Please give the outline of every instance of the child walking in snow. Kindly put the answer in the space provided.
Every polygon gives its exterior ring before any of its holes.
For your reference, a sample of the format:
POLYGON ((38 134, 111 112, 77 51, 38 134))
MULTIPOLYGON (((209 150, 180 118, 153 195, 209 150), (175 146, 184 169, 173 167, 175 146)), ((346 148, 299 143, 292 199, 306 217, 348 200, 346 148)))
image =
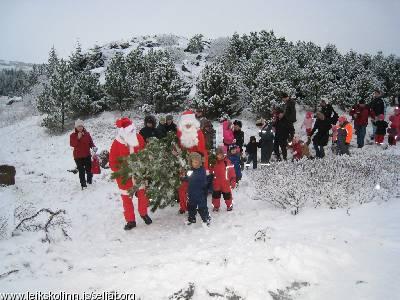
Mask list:
POLYGON ((189 156, 189 163, 192 168, 187 174, 188 186, 188 220, 187 224, 190 225, 193 223, 196 223, 196 215, 198 211, 201 218, 203 222, 209 226, 211 220, 208 209, 207 204, 207 177, 205 168, 202 165, 202 156, 196 152, 192 152, 189 156))
POLYGON ((227 211, 231 211, 233 207, 232 201, 232 189, 234 189, 236 185, 236 177, 234 167, 228 158, 225 158, 223 146, 217 148, 216 152, 216 156, 217 160, 214 166, 209 170, 214 174, 213 186, 212 201, 213 207, 213 211, 218 212, 220 207, 220 199, 222 194, 225 201, 227 207, 227 211))
POLYGON ((350 155, 349 148, 350 143, 352 138, 353 126, 352 128, 351 122, 350 124, 345 116, 341 116, 338 120, 339 124, 339 127, 337 131, 337 153, 335 154, 341 155, 345 154, 350 155))
POLYGON ((229 153, 228 158, 234 166, 236 176, 236 180, 237 186, 242 177, 241 168, 241 163, 240 148, 236 145, 231 145, 229 149, 229 153))
POLYGON ((373 123, 376 127, 375 136, 374 135, 375 143, 375 144, 380 145, 382 145, 386 134, 386 130, 388 126, 388 123, 384 120, 385 118, 383 114, 382 114, 378 116, 378 120, 373 122, 373 123))
POLYGON ((309 111, 306 114, 303 122, 301 128, 302 129, 304 128, 306 131, 306 135, 309 136, 312 130, 313 124, 313 113, 309 111))
POLYGON ((258 144, 256 140, 255 136, 251 136, 250 139, 249 143, 245 146, 246 150, 244 151, 247 153, 248 157, 246 164, 246 169, 248 169, 250 165, 251 161, 253 164, 253 169, 256 169, 257 167, 257 156, 258 144))

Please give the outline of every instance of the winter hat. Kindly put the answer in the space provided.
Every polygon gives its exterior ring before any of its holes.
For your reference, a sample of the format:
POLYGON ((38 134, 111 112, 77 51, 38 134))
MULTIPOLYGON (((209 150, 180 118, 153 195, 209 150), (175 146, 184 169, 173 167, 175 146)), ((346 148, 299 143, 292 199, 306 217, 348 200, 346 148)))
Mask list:
POLYGON ((133 123, 129 118, 125 117, 120 119, 116 120, 116 125, 118 129, 117 136, 117 140, 120 139, 119 141, 125 144, 125 143, 133 147, 137 146, 139 144, 136 133, 136 129, 133 123))
POLYGON ((378 121, 379 120, 383 121, 385 118, 386 117, 382 114, 381 113, 378 117, 378 121))
POLYGON ((84 123, 81 119, 77 119, 75 122, 75 128, 79 127, 80 126, 84 127, 84 123))
POLYGON ((254 136, 250 136, 250 142, 255 141, 256 141, 256 137, 254 136))
POLYGON ((166 117, 165 116, 161 116, 159 119, 160 124, 161 123, 165 123, 166 121, 166 117))
POLYGON ((180 118, 179 125, 180 128, 184 127, 186 125, 192 125, 196 128, 200 128, 200 123, 196 118, 194 113, 190 110, 183 112, 180 118))
POLYGON ((167 115, 166 117, 166 121, 170 120, 173 121, 173 116, 171 115, 167 115))
POLYGON ((313 113, 309 111, 306 113, 306 118, 312 118, 313 117, 313 113))
POLYGON ((236 125, 240 127, 241 129, 242 127, 242 122, 238 120, 235 120, 233 123, 233 125, 236 125))
POLYGON ((154 116, 149 115, 145 117, 144 122, 145 127, 148 124, 146 123, 151 123, 153 126, 154 128, 156 125, 156 120, 154 116))
POLYGON ((339 124, 340 123, 347 122, 347 120, 346 116, 342 115, 344 116, 340 116, 338 119, 339 124))

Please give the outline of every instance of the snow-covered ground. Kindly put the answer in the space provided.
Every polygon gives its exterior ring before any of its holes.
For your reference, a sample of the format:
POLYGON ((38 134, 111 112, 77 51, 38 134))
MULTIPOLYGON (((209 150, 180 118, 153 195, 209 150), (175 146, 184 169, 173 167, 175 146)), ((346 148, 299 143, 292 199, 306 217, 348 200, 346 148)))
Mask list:
MULTIPOLYGON (((119 194, 115 183, 110 180, 110 170, 102 170, 102 174, 95 177, 94 184, 81 192, 77 175, 66 171, 75 167, 69 142, 69 133, 51 137, 39 126, 41 118, 34 116, 0 129, 0 163, 14 165, 17 171, 15 187, 0 187, 0 202, 1 216, 9 218, 8 236, 0 241, 0 292, 53 291, 84 292, 117 291, 133 292, 142 299, 165 299, 181 290, 195 290, 192 299, 349 299, 399 299, 400 289, 400 202, 395 193, 387 202, 366 204, 349 209, 306 209, 296 216, 273 207, 267 201, 255 201, 255 192, 250 171, 244 172, 243 181, 234 193, 234 211, 213 213, 211 228, 204 228, 199 222, 193 226, 183 225, 187 216, 177 215, 178 206, 159 210, 152 214, 153 224, 147 227, 139 218, 137 228, 129 232, 123 230, 124 222, 119 194), (41 208, 64 209, 69 226, 65 228, 71 239, 64 239, 60 232, 52 231, 52 243, 42 242, 44 232, 22 232, 11 238, 10 233, 18 223, 14 218, 14 208, 32 214, 41 208)), ((100 117, 87 120, 86 125, 99 149, 109 149, 115 130, 113 126, 117 114, 105 113, 100 117)), ((257 132, 251 121, 244 120, 245 142, 257 132)), ((370 145, 366 151, 384 151, 370 145)), ((400 150, 394 149, 392 155, 400 155, 400 150)), ((138 128, 143 122, 135 118, 138 128)), ((298 123, 302 121, 302 112, 298 123)))

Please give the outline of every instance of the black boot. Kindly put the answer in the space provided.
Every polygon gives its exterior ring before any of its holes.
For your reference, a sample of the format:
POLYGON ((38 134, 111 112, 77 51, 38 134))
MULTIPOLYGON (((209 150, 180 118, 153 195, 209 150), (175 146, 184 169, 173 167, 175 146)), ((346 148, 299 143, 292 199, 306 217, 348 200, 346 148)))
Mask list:
POLYGON ((131 222, 126 222, 128 223, 124 226, 124 230, 130 230, 135 227, 136 227, 136 222, 134 221, 129 221, 131 222))
POLYGON ((147 215, 143 216, 142 217, 143 221, 144 219, 145 224, 150 225, 152 223, 152 219, 147 215))

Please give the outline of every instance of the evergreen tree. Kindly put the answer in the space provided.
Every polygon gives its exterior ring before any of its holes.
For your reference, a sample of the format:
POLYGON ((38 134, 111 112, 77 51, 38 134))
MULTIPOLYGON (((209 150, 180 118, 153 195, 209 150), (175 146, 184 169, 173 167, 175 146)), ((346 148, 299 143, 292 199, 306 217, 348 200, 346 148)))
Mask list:
POLYGON ((221 62, 217 62, 205 67, 197 83, 197 93, 194 101, 194 105, 205 110, 210 117, 235 116, 241 109, 241 96, 243 92, 243 87, 239 76, 227 72, 221 62))
POLYGON ((64 131, 66 122, 72 115, 70 108, 71 108, 72 94, 74 82, 74 75, 69 65, 65 60, 61 59, 55 68, 49 82, 44 85, 44 90, 38 98, 37 105, 38 110, 46 115, 43 121, 42 125, 52 130, 59 131, 59 130, 64 131))
POLYGON ((88 64, 88 59, 86 55, 82 53, 82 51, 80 43, 78 42, 74 53, 70 56, 70 66, 73 72, 75 73, 79 73, 85 70, 88 64))
POLYGON ((204 49, 203 39, 203 35, 201 34, 195 34, 189 41, 187 48, 183 51, 192 53, 194 54, 201 53, 204 49))
POLYGON ((123 111, 131 107, 133 103, 129 90, 127 79, 127 70, 124 57, 122 53, 117 52, 111 61, 107 69, 106 74, 106 82, 104 86, 105 91, 108 97, 107 105, 111 109, 117 109, 123 111))
POLYGON ((98 45, 96 45, 89 51, 87 61, 88 59, 88 68, 91 69, 99 68, 104 66, 105 60, 104 56, 102 52, 102 48, 98 45))
POLYGON ((58 55, 57 57, 56 51, 54 47, 55 46, 53 46, 50 51, 49 56, 47 67, 47 76, 50 77, 51 77, 55 70, 59 62, 58 55))

